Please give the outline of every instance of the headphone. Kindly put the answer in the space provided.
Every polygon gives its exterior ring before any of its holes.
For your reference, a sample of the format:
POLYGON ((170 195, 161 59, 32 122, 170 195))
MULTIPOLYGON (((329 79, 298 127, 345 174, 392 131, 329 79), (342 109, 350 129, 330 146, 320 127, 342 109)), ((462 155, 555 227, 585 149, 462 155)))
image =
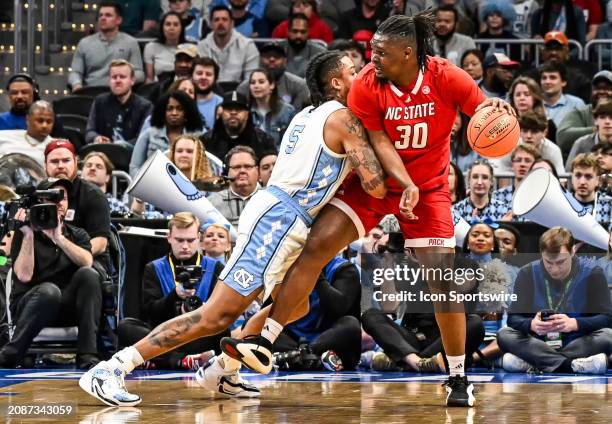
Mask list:
POLYGON ((34 98, 33 100, 36 101, 40 100, 39 87, 37 83, 32 76, 26 73, 18 73, 11 76, 8 80, 6 87, 7 93, 11 84, 16 81, 24 81, 28 83, 32 86, 33 90, 34 98))

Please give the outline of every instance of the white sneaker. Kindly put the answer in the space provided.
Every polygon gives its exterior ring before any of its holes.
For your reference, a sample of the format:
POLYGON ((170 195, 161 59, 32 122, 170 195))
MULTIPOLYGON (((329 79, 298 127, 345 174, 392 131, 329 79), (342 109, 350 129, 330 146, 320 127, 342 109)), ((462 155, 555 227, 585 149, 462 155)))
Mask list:
POLYGON ((513 354, 509 353, 505 353, 502 359, 502 363, 504 371, 511 372, 521 373, 528 372, 532 368, 531 365, 519 357, 513 354))
POLYGON ((140 409, 132 407, 109 407, 99 410, 85 416, 78 424, 101 424, 105 423, 124 424, 138 422, 140 419, 141 413, 140 409))
POLYGON ((260 396, 260 390, 241 378, 239 371, 229 372, 225 371, 217 362, 217 357, 212 357, 204 366, 200 367, 196 373, 196 380, 201 387, 228 397, 243 398, 251 398, 260 396))
POLYGON ((103 361, 82 375, 79 381, 79 386, 87 393, 109 406, 135 406, 141 402, 141 398, 137 395, 127 392, 125 385, 123 371, 118 368, 111 368, 107 361, 103 361))
POLYGON ((579 358, 572 360, 571 365, 572 370, 576 373, 587 374, 605 374, 607 367, 607 356, 603 353, 584 358, 579 358))

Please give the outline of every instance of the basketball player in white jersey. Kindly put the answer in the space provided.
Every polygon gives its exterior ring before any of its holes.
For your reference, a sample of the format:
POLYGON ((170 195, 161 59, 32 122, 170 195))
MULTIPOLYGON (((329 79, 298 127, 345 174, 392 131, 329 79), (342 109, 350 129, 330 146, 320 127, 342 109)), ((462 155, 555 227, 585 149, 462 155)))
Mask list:
MULTIPOLYGON (((134 345, 118 352, 110 360, 101 362, 82 376, 79 382, 81 388, 107 405, 116 406, 133 406, 141 402, 140 396, 127 392, 123 377, 144 362, 197 338, 217 334, 231 325, 258 296, 265 299, 279 288, 285 273, 301 252, 313 220, 324 205, 333 198, 337 189, 352 168, 359 176, 363 189, 372 196, 383 198, 386 193, 383 170, 369 143, 363 126, 346 106, 347 95, 355 75, 354 65, 345 52, 331 51, 318 54, 309 64, 307 75, 313 105, 304 109, 293 118, 283 138, 278 158, 267 188, 256 193, 242 213, 239 222, 237 243, 209 300, 198 309, 161 324, 146 337, 134 345)), ((259 390, 241 379, 239 373, 240 363, 225 354, 221 354, 196 372, 196 379, 202 387, 230 396, 243 397, 259 397, 259 390)), ((251 319, 243 331, 244 335, 258 332, 268 314, 260 314, 251 319), (249 333, 251 327, 257 329, 249 333)), ((307 312, 308 304, 294 312, 295 320, 307 312)))

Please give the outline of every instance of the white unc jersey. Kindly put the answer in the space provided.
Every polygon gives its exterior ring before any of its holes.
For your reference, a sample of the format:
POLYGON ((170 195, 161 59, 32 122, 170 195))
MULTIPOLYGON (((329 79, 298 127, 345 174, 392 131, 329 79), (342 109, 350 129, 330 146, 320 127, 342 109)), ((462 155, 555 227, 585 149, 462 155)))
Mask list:
POLYGON ((352 170, 346 154, 338 154, 329 149, 324 141, 323 134, 325 122, 332 113, 346 107, 339 102, 335 101, 329 101, 315 108, 311 106, 304 109, 293 118, 284 135, 279 151, 279 155, 270 179, 267 185, 278 187, 288 194, 314 218, 325 204, 330 201, 346 176, 352 170))

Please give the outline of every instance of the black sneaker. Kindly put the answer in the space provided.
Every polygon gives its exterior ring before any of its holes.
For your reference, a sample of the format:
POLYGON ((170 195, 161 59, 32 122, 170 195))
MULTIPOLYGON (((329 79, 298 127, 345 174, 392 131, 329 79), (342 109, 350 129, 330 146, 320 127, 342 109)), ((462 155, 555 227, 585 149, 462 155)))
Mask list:
POLYGON ((253 336, 242 339, 237 339, 229 337, 222 338, 220 343, 222 351, 232 358, 237 360, 249 368, 263 374, 267 374, 272 370, 273 358, 272 345, 269 340, 261 336, 253 336))
POLYGON ((450 376, 447 381, 443 384, 447 391, 446 406, 470 407, 473 406, 475 402, 474 391, 474 386, 468 380, 466 376, 450 376))

